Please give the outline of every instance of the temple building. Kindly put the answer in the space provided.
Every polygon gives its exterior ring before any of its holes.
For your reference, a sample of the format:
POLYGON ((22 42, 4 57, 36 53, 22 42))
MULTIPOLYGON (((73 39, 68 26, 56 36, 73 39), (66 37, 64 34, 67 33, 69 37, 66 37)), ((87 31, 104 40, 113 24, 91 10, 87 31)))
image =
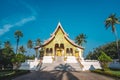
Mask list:
POLYGON ((99 62, 99 61, 84 60, 84 59, 82 55, 83 55, 84 48, 80 46, 75 43, 74 42, 74 41, 70 39, 68 35, 64 30, 61 24, 59 22, 55 30, 51 35, 49 39, 44 42, 41 46, 36 46, 35 48, 37 53, 38 50, 41 53, 35 58, 36 59, 32 61, 30 60, 25 61, 27 62, 22 63, 20 68, 18 69, 27 70, 35 70, 39 71, 37 70, 45 71, 58 70, 75 71, 82 71, 96 69, 101 69, 99 62))
POLYGON ((53 32, 48 40, 46 40, 42 46, 44 50, 44 56, 54 56, 52 57, 57 56, 61 56, 65 57, 69 56, 73 56, 77 57, 82 58, 84 48, 80 46, 75 43, 74 42, 74 41, 70 39, 68 35, 64 30, 61 24, 59 23, 61 22, 59 22, 54 32, 53 32))

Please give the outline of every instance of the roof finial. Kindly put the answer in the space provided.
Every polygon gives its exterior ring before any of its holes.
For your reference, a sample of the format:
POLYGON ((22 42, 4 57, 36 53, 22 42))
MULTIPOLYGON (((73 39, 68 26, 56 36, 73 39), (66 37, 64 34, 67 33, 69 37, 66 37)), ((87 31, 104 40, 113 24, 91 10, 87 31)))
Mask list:
POLYGON ((58 25, 62 26, 61 25, 60 21, 59 20, 58 25))

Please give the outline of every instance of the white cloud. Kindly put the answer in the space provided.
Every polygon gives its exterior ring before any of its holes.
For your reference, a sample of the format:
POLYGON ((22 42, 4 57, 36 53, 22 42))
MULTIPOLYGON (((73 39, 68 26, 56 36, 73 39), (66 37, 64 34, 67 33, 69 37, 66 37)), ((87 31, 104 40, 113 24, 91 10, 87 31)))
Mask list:
POLYGON ((28 22, 32 21, 36 19, 35 16, 29 16, 31 17, 24 18, 17 22, 13 24, 7 24, 3 25, 3 27, 4 28, 0 29, 0 35, 2 35, 7 32, 13 27, 17 26, 21 26, 28 22))
POLYGON ((24 18, 17 22, 13 24, 4 24, 2 28, 0 30, 0 36, 4 34, 9 31, 12 27, 18 26, 22 26, 26 23, 31 22, 29 21, 34 21, 36 19, 35 15, 36 17, 37 13, 35 9, 33 7, 21 0, 21 4, 23 5, 31 11, 31 15, 32 15, 34 16, 30 16, 26 18, 24 18))
POLYGON ((13 25, 9 24, 5 24, 1 30, 0 28, 0 35, 3 35, 4 33, 9 31, 11 27, 12 29, 13 25))
POLYGON ((21 26, 30 21, 32 21, 36 19, 35 16, 30 16, 32 17, 24 18, 20 21, 16 23, 15 22, 15 26, 21 26))

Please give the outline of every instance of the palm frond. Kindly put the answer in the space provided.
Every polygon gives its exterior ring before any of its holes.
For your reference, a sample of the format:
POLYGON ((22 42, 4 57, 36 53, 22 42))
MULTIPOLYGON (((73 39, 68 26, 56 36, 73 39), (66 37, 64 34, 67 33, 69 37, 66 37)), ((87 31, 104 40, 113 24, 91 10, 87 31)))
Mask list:
POLYGON ((112 32, 115 32, 115 24, 118 24, 119 23, 120 25, 119 18, 116 17, 116 14, 111 14, 105 21, 105 27, 107 30, 110 26, 112 28, 112 32))

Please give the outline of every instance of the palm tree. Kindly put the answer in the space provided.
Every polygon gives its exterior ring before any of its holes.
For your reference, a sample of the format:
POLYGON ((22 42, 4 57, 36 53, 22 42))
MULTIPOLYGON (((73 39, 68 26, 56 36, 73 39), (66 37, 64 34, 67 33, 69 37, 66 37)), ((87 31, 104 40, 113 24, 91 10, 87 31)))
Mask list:
MULTIPOLYGON (((8 59, 10 59, 14 55, 13 48, 11 47, 11 44, 10 41, 6 41, 6 42, 4 42, 4 47, 2 51, 3 51, 3 53, 5 56, 8 56, 8 59)), ((6 58, 7 58, 7 57, 6 58)))
POLYGON ((78 35, 75 39, 75 43, 76 43, 81 46, 84 45, 82 44, 88 42, 86 40, 87 36, 84 34, 82 33, 78 35))
POLYGON ((6 41, 5 43, 4 41, 4 48, 10 48, 11 46, 10 41, 6 41))
POLYGON ((33 44, 32 40, 28 40, 27 47, 28 48, 31 50, 33 48, 33 44))
POLYGON ((110 26, 112 29, 113 34, 114 33, 116 40, 117 51, 119 59, 120 61, 120 56, 118 42, 118 37, 115 25, 118 24, 120 24, 119 20, 116 16, 115 14, 111 14, 105 21, 105 27, 107 30, 110 26))
POLYGON ((14 34, 17 41, 16 50, 16 54, 18 50, 18 46, 20 38, 21 37, 23 37, 23 33, 21 31, 17 30, 14 34))
POLYGON ((38 38, 36 41, 36 46, 40 46, 41 44, 41 40, 38 38))
POLYGON ((26 51, 24 47, 25 46, 20 46, 19 48, 19 52, 23 53, 23 55, 26 51))
POLYGON ((2 42, 0 40, 0 50, 2 47, 2 42))
MULTIPOLYGON (((36 41, 36 46, 41 46, 41 40, 38 38, 36 41)), ((36 58, 38 54, 38 49, 36 47, 35 52, 36 50, 36 58)))

